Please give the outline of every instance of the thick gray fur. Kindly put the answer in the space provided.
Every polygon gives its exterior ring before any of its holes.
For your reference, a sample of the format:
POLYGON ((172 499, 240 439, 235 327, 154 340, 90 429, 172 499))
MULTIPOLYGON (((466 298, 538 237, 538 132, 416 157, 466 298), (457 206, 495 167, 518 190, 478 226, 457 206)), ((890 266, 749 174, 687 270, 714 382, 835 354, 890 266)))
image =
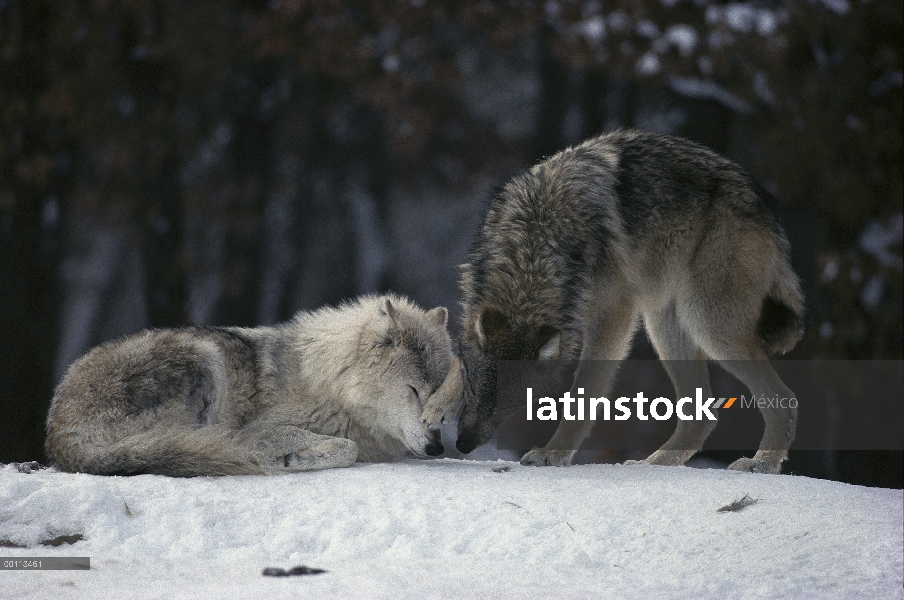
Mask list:
POLYGON ((337 307, 299 313, 293 320, 277 326, 253 328, 188 328, 145 331, 96 347, 71 365, 54 394, 48 417, 46 451, 53 464, 63 470, 107 475, 148 473, 183 476, 294 472, 348 466, 357 460, 373 462, 408 456, 436 455, 442 452, 439 434, 426 428, 421 419, 424 403, 446 377, 452 355, 445 307, 424 311, 401 296, 366 296, 337 307))
MULTIPOLYGON (((506 415, 495 405, 496 361, 571 358, 610 362, 601 368, 579 367, 571 393, 581 386, 605 394, 610 390, 618 362, 627 355, 634 331, 643 323, 680 396, 691 396, 702 381, 705 395, 710 393, 705 359, 718 360, 758 397, 792 397, 767 360, 771 355, 791 350, 802 336, 803 295, 789 258, 789 243, 773 211, 774 199, 736 164, 688 140, 633 130, 618 130, 562 151, 511 179, 490 197, 461 278, 464 311, 458 358, 443 388, 424 413, 430 427, 449 419, 463 400, 457 445, 465 453, 485 442, 506 415)), ((795 434, 797 409, 764 409, 765 433, 755 457, 734 462, 731 469, 777 473, 795 434)), ((532 465, 568 465, 593 422, 563 420, 547 446, 527 452, 521 463, 532 465)), ((681 420, 674 435, 645 462, 679 466, 699 450, 715 423, 681 420)))

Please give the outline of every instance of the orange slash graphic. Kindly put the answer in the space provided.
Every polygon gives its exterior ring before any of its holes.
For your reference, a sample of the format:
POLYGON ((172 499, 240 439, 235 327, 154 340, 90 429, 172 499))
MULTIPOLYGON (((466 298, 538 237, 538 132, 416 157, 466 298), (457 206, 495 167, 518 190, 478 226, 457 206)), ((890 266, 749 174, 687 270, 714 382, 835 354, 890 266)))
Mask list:
POLYGON ((731 397, 733 398, 729 398, 729 399, 722 408, 726 409, 730 408, 737 398, 735 397, 731 397))

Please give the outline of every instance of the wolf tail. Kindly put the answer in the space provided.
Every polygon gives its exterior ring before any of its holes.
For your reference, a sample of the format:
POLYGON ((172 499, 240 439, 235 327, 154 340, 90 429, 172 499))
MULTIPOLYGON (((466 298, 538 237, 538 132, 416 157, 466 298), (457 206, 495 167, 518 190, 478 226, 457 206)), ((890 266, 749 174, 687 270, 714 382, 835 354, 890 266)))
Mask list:
POLYGON ((757 331, 768 355, 783 354, 792 349, 804 334, 804 299, 799 280, 791 266, 789 258, 786 251, 781 258, 775 271, 771 287, 763 300, 757 331))
POLYGON ((68 446, 74 452, 64 452, 66 458, 55 456, 54 463, 63 470, 105 475, 131 475, 151 473, 179 477, 233 475, 266 473, 267 469, 261 463, 262 456, 236 442, 227 430, 214 426, 195 429, 185 428, 165 430, 154 430, 130 435, 110 444, 100 444, 70 439, 68 444, 59 439, 55 443, 56 448, 68 446))

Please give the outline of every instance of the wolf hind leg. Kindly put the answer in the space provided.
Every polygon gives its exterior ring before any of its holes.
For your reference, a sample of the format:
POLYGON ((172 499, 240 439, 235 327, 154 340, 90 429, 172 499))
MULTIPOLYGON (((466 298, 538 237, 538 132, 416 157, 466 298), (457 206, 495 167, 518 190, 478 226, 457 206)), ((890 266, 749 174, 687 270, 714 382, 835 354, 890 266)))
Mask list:
MULTIPOLYGON (((645 325, 651 341, 676 391, 676 398, 693 397, 697 388, 701 388, 704 397, 711 396, 709 375, 705 355, 696 344, 681 325, 677 317, 675 305, 671 304, 659 314, 645 318, 645 325)), ((716 425, 717 421, 703 420, 679 420, 675 430, 670 438, 657 450, 643 461, 626 461, 625 465, 643 463, 670 466, 682 465, 701 449, 705 441, 716 425)))
MULTIPOLYGON (((754 397, 772 399, 786 399, 794 397, 793 393, 782 381, 770 363, 766 352, 757 336, 754 320, 748 319, 745 327, 744 315, 737 315, 733 321, 743 326, 734 328, 737 335, 721 335, 717 332, 703 330, 698 341, 705 352, 745 385, 754 397)), ((780 473, 782 463, 787 457, 787 451, 794 439, 797 421, 797 408, 788 406, 787 400, 783 405, 761 407, 761 413, 765 422, 765 430, 758 449, 753 458, 741 458, 729 465, 728 469, 764 473, 780 473)))
POLYGON ((111 442, 109 432, 88 439, 82 434, 60 432, 57 446, 66 455, 55 460, 64 470, 104 475, 157 474, 178 477, 260 474, 266 472, 256 453, 236 442, 233 433, 227 428, 215 425, 201 428, 157 426, 137 433, 131 433, 111 442))
POLYGON ((307 471, 346 467, 350 466, 357 460, 358 452, 357 444, 352 440, 319 434, 305 429, 304 425, 310 417, 307 413, 294 406, 279 406, 272 408, 240 430, 239 435, 242 444, 263 455, 270 472, 286 472, 307 471))
MULTIPOLYGON (((797 417, 797 407, 783 406, 761 407, 760 410, 765 422, 765 430, 758 449, 753 458, 740 458, 729 465, 728 469, 751 472, 778 474, 781 470, 781 464, 787 457, 787 452, 795 436, 797 417)), ((747 386, 753 396, 770 399, 786 399, 795 397, 793 392, 785 386, 764 354, 760 359, 737 361, 720 361, 720 364, 747 386)))
MULTIPOLYGON (((756 397, 789 398, 794 395, 783 383, 768 361, 768 350, 789 350, 800 336, 799 315, 803 307, 799 287, 777 233, 769 233, 757 227, 746 227, 732 233, 721 229, 700 243, 691 270, 697 276, 688 280, 677 301, 677 312, 682 325, 704 352, 742 382, 756 397)), ((753 459, 743 458, 729 465, 729 469, 755 472, 778 473, 796 432, 797 408, 779 407, 761 408, 766 430, 753 459)))

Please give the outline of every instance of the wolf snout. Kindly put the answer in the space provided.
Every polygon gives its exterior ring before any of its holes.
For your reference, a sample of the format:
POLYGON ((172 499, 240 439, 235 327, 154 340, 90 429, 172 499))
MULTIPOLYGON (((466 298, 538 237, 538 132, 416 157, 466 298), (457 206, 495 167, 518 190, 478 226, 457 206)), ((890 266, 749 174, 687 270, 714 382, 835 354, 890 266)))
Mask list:
POLYGON ((434 457, 442 455, 445 449, 442 443, 442 437, 440 431, 429 431, 425 440, 426 444, 422 447, 423 449, 421 456, 426 455, 430 457, 434 457))
POLYGON ((479 444, 475 443, 476 441, 465 436, 460 436, 456 441, 456 447, 458 451, 464 454, 467 454, 474 450, 479 444))

